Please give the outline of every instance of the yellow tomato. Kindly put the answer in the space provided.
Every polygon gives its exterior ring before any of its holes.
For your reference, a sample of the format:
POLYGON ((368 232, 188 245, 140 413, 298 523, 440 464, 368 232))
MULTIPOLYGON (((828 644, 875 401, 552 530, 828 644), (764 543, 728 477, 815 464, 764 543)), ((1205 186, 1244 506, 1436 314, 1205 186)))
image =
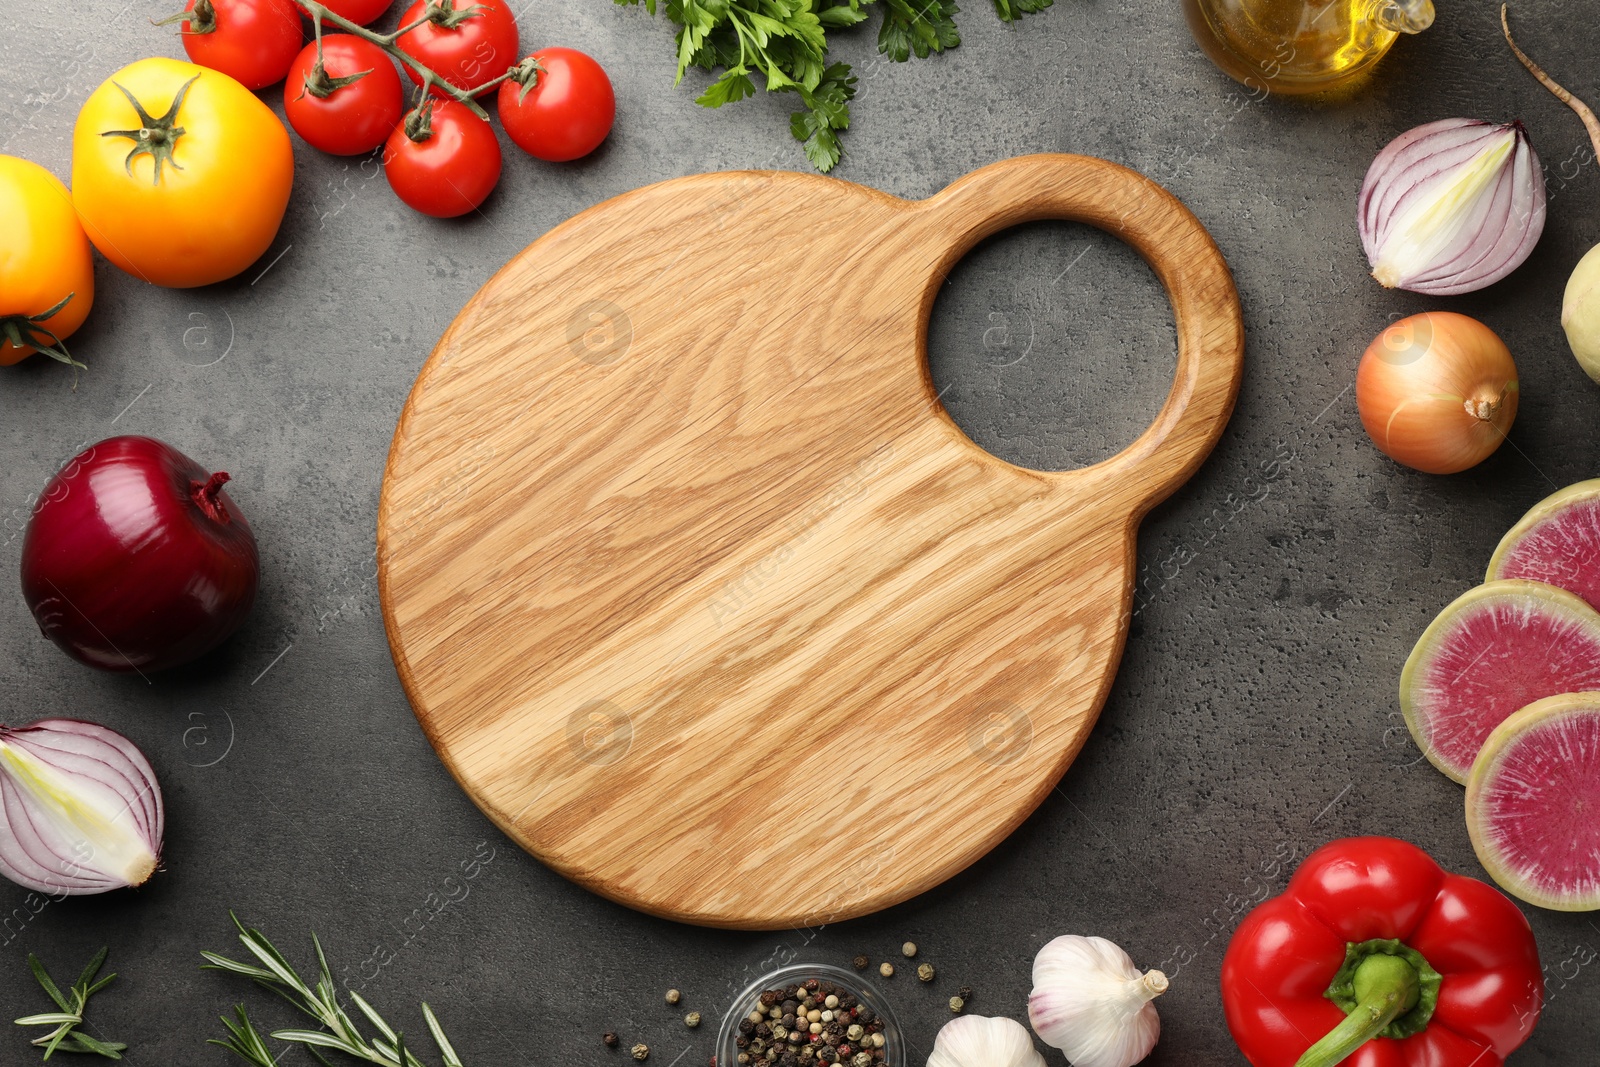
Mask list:
POLYGON ((0 365, 13 365, 43 347, 58 360, 71 361, 60 341, 73 333, 86 318, 94 300, 92 255, 67 188, 50 172, 30 161, 0 154, 0 264, 0 365))
POLYGON ((236 80, 220 72, 173 59, 150 58, 125 66, 92 93, 79 113, 74 134, 72 178, 76 208, 91 242, 111 261, 134 276, 166 287, 188 287, 209 284, 234 276, 253 264, 272 244, 287 205, 293 176, 292 150, 287 132, 272 111, 236 80))

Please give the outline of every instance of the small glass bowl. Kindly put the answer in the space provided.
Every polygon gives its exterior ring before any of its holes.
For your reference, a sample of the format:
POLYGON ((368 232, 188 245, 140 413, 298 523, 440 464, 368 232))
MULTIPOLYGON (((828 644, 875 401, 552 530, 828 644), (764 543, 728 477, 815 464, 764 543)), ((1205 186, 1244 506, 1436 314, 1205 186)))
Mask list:
POLYGON ((882 1067, 907 1067, 905 1041, 896 1015, 880 990, 858 973, 835 965, 815 963, 792 963, 768 972, 754 980, 737 994, 723 1017, 716 1044, 717 1067, 738 1067, 736 1040, 738 1023, 757 1005, 761 993, 769 989, 785 987, 813 978, 830 982, 851 992, 883 1022, 886 1054, 882 1067))

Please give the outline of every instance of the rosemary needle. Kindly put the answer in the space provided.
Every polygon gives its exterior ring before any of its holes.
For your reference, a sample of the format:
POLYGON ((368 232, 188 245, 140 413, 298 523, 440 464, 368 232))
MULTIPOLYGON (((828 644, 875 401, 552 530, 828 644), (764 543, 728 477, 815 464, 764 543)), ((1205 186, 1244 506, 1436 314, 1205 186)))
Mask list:
POLYGON ((103 947, 64 994, 54 982, 36 955, 29 953, 28 960, 31 970, 45 992, 60 1010, 16 1019, 15 1024, 22 1026, 51 1026, 51 1031, 31 1041, 33 1045, 44 1049, 43 1060, 48 1061, 56 1051, 94 1054, 118 1061, 128 1045, 118 1042, 101 1041, 80 1031, 89 999, 116 979, 116 973, 95 979, 107 957, 108 949, 103 947))
MULTIPOLYGON (((320 1063, 329 1064, 320 1049, 329 1049, 381 1067, 428 1067, 406 1046, 402 1032, 394 1030, 366 1000, 352 990, 347 996, 379 1036, 369 1041, 361 1032, 360 1026, 339 1001, 338 992, 319 939, 312 934, 319 969, 315 983, 310 985, 260 931, 245 926, 231 913, 241 941, 258 963, 244 963, 210 952, 201 952, 207 962, 202 968, 226 971, 251 978, 318 1022, 320 1029, 289 1029, 272 1031, 271 1038, 304 1046, 320 1063)), ((221 1018, 230 1036, 208 1042, 230 1050, 255 1067, 277 1067, 276 1060, 240 1004, 235 1007, 235 1018, 221 1018)), ((465 1067, 426 1001, 420 1007, 444 1067, 465 1067)))

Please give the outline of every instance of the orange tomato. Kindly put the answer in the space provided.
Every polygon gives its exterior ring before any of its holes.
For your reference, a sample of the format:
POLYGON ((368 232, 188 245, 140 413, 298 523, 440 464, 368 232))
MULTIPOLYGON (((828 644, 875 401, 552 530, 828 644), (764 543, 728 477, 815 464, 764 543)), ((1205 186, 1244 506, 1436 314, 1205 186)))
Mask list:
POLYGON ((90 240, 112 262, 134 276, 168 287, 190 287, 218 282, 242 272, 266 252, 275 237, 288 202, 293 175, 292 151, 287 131, 270 109, 233 78, 214 70, 167 58, 150 58, 123 67, 89 96, 78 116, 74 134, 72 183, 77 211, 90 240))
POLYGON ((42 348, 59 361, 72 362, 60 341, 73 333, 84 321, 94 301, 92 254, 67 189, 53 174, 33 162, 0 154, 0 244, 0 365, 13 365, 42 348))

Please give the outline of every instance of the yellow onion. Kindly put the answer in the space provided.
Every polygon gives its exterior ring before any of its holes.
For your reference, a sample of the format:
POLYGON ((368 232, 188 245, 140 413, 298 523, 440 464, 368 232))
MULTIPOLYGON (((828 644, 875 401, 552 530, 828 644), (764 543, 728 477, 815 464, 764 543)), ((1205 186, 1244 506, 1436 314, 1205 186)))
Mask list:
POLYGON ((1364 427, 1378 448, 1397 462, 1427 473, 1448 474, 1468 469, 1491 455, 1505 439, 1517 411, 1519 388, 1516 366, 1509 350, 1492 330, 1471 317, 1449 312, 1427 312, 1394 322, 1371 343, 1361 360, 1356 383, 1357 402, 1364 427))

